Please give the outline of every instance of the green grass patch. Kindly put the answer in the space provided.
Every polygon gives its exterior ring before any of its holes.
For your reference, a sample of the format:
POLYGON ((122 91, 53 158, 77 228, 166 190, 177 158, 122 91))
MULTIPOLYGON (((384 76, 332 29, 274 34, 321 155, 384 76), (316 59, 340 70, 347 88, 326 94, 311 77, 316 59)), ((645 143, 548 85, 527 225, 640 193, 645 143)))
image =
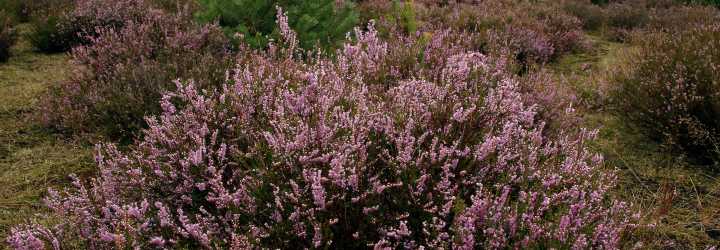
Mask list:
MULTIPOLYGON (((58 135, 41 127, 29 118, 34 111, 34 107, 40 97, 49 85, 65 79, 70 72, 68 55, 46 55, 33 52, 29 43, 25 40, 21 40, 13 49, 13 55, 7 63, 0 64, 0 241, 4 242, 6 236, 13 225, 27 221, 31 216, 44 210, 42 198, 50 186, 58 188, 69 185, 68 175, 72 173, 83 175, 92 172, 94 168, 92 160, 92 145, 58 135)), ((20 32, 27 32, 27 26, 19 26, 20 32)))

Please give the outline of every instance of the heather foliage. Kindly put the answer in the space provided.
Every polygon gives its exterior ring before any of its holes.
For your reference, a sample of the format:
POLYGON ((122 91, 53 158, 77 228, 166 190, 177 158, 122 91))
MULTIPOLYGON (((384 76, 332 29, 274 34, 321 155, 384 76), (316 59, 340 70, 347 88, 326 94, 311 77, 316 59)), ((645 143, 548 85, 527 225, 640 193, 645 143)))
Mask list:
POLYGON ((601 28, 606 23, 606 19, 605 14, 603 8, 593 3, 589 0, 568 0, 570 1, 565 1, 564 6, 565 11, 581 20, 584 29, 589 30, 597 30, 601 28))
POLYGON ((71 4, 72 0, 2 0, 0 3, 0 9, 6 11, 15 22, 24 22, 31 21, 32 18, 44 15, 48 15, 64 8, 71 4))
POLYGON ((200 4, 195 0, 150 0, 153 6, 169 12, 176 13, 184 11, 189 11, 194 12, 199 10, 200 4))
POLYGON ((62 129, 69 129, 76 132, 99 131, 113 138, 127 139, 145 125, 143 116, 159 113, 160 107, 158 103, 163 92, 174 89, 173 80, 178 78, 198 80, 202 87, 221 83, 225 77, 225 72, 232 64, 232 58, 227 51, 227 42, 220 29, 212 25, 200 26, 192 22, 190 17, 184 14, 168 15, 151 9, 148 14, 135 21, 127 21, 122 28, 107 27, 97 28, 93 37, 88 37, 91 44, 75 48, 72 53, 72 63, 77 67, 71 78, 52 88, 42 104, 44 123, 62 129))
POLYGON ((635 29, 644 27, 649 21, 649 10, 643 6, 639 6, 639 4, 634 5, 622 3, 612 3, 607 8, 606 14, 607 16, 607 24, 609 28, 609 36, 618 41, 624 41, 629 35, 629 33, 635 29))
POLYGON ((720 81, 718 70, 720 63, 720 25, 698 26, 687 31, 668 34, 655 34, 642 44, 640 52, 632 56, 627 70, 620 72, 616 78, 619 85, 615 93, 620 113, 649 136, 662 141, 696 159, 705 161, 712 160, 716 162, 720 156, 718 136, 720 125, 720 89, 718 85, 720 81))
POLYGON ((6 18, 10 18, 14 21, 26 21, 28 17, 24 12, 23 3, 25 1, 17 0, 2 0, 0 3, 0 10, 3 11, 6 18))
POLYGON ((662 30, 672 32, 682 31, 690 27, 696 27, 704 25, 709 25, 720 22, 720 12, 716 7, 700 6, 670 6, 672 7, 654 9, 650 12, 650 16, 648 25, 648 29, 653 31, 662 30))
POLYGON ((564 10, 581 20, 585 29, 599 32, 612 40, 624 42, 631 38, 633 32, 678 31, 691 27, 716 23, 720 20, 720 13, 717 8, 680 1, 646 0, 616 1, 600 6, 585 0, 569 0, 563 2, 564 10))
POLYGON ((10 48, 14 45, 16 40, 16 36, 12 21, 9 15, 7 15, 4 11, 0 10, 0 62, 6 62, 10 56, 10 48))
POLYGON ((282 44, 271 44, 266 52, 246 52, 228 78, 228 83, 213 91, 201 91, 196 82, 176 82, 177 87, 161 98, 162 114, 146 119, 149 127, 131 151, 124 154, 111 145, 98 146, 97 160, 101 174, 86 184, 77 179, 74 190, 51 191, 46 203, 65 221, 53 229, 34 224, 16 227, 7 242, 17 250, 41 247, 61 248, 69 239, 77 239, 87 248, 369 248, 456 248, 460 249, 545 248, 617 248, 622 233, 634 224, 625 204, 612 200, 609 194, 615 179, 613 171, 604 170, 602 157, 588 150, 587 145, 595 136, 595 132, 561 130, 554 136, 544 135, 544 121, 536 115, 543 107, 533 104, 521 79, 508 72, 504 61, 465 49, 450 32, 435 31, 430 42, 410 36, 401 43, 389 43, 380 39, 373 25, 355 31, 356 40, 346 42, 333 60, 320 58, 300 59, 296 34, 288 26, 287 17, 277 11, 282 44), (425 47, 420 68, 404 69, 393 68, 394 54, 407 46, 425 47), (378 75, 392 76, 378 83, 378 75))
POLYGON ((329 49, 339 44, 358 21, 358 15, 355 11, 353 3, 349 1, 323 0, 305 1, 275 0, 271 1, 265 0, 245 0, 237 1, 215 0, 199 0, 203 9, 198 15, 199 19, 206 22, 217 21, 230 37, 234 37, 239 33, 243 41, 255 48, 265 48, 269 40, 280 38, 275 22, 275 6, 281 6, 288 12, 288 25, 298 32, 298 41, 300 46, 306 50, 310 50, 320 47, 329 49))
POLYGON ((547 63, 563 55, 584 48, 582 22, 577 18, 566 13, 559 5, 551 4, 540 6, 526 2, 506 1, 487 1, 472 5, 450 5, 445 8, 434 8, 427 23, 446 25, 453 29, 466 31, 477 46, 490 53, 504 55, 510 55, 524 67, 528 67, 533 64, 540 64, 547 63))
POLYGON ((98 28, 118 28, 123 26, 127 22, 138 22, 147 10, 149 4, 142 0, 124 0, 118 1, 96 0, 80 0, 75 2, 74 6, 69 11, 37 17, 33 21, 33 30, 28 36, 28 38, 37 50, 50 53, 68 51, 76 46, 89 44, 94 36, 98 28))
POLYGON ((73 45, 80 44, 82 41, 77 33, 77 30, 65 30, 60 27, 62 18, 57 16, 48 16, 44 17, 38 17, 31 21, 32 29, 31 33, 27 34, 27 38, 36 50, 47 53, 63 52, 69 50, 73 45))

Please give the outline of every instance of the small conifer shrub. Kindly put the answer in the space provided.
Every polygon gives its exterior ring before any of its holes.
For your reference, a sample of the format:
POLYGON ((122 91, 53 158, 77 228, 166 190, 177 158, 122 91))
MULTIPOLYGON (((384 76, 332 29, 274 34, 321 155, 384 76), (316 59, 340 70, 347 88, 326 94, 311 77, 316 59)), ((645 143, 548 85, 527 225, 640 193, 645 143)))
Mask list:
POLYGON ((323 0, 304 1, 282 0, 238 0, 234 1, 218 0, 199 0, 202 10, 198 15, 199 19, 206 22, 217 21, 230 37, 235 37, 240 34, 242 40, 255 48, 262 48, 267 46, 269 39, 279 39, 279 31, 275 23, 275 7, 279 6, 287 11, 288 25, 297 32, 300 47, 306 50, 310 50, 320 47, 328 50, 340 44, 344 39, 347 33, 357 24, 359 17, 358 13, 354 10, 354 5, 351 1, 323 0))

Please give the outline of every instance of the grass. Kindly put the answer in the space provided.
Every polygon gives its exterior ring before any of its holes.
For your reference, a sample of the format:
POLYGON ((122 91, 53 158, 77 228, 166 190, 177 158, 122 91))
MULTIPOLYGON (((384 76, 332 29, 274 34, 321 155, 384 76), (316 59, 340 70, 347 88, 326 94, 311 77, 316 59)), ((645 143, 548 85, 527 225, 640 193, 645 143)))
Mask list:
MULTIPOLYGON (((67 54, 46 55, 33 52, 28 42, 21 38, 18 44, 12 48, 13 55, 7 63, 0 64, 0 242, 4 240, 13 225, 26 221, 31 216, 44 210, 42 199, 48 188, 66 186, 69 182, 68 174, 73 173, 82 174, 92 172, 92 145, 65 138, 39 126, 29 118, 39 98, 49 85, 66 78, 70 72, 67 54)), ((27 32, 28 26, 21 25, 17 28, 22 33, 27 32)))
POLYGON ((631 247, 638 242, 642 242, 644 249, 704 249, 708 247, 720 245, 720 176, 700 166, 694 166, 688 163, 681 157, 667 153, 660 143, 650 141, 613 114, 603 91, 612 86, 611 74, 624 64, 624 55, 632 52, 634 48, 629 45, 607 41, 598 36, 588 36, 588 40, 594 45, 592 50, 567 56, 550 66, 559 79, 563 80, 578 94, 579 110, 584 118, 586 127, 600 128, 599 138, 593 147, 605 156, 607 167, 619 169, 618 184, 615 191, 619 197, 632 203, 643 215, 642 222, 652 226, 639 229, 628 236, 627 247, 631 247))

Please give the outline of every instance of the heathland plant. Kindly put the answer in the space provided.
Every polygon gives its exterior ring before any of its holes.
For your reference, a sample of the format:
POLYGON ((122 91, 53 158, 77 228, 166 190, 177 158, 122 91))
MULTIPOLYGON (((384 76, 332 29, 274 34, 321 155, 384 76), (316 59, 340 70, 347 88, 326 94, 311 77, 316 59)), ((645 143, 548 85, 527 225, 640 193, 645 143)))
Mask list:
POLYGON ((450 33, 434 32, 432 43, 406 37, 404 42, 426 47, 424 65, 410 72, 411 76, 387 72, 397 76, 381 83, 365 81, 392 68, 394 52, 409 45, 382 41, 372 25, 355 31, 355 40, 345 43, 333 59, 299 57, 297 36, 289 27, 286 17, 278 10, 278 27, 283 42, 270 44, 266 51, 245 51, 225 85, 213 91, 201 91, 194 82, 176 82, 177 87, 161 97, 162 114, 147 119, 149 127, 130 152, 123 153, 111 145, 98 146, 97 160, 101 175, 87 183, 77 179, 75 188, 60 192, 52 190, 46 202, 63 223, 50 227, 32 223, 14 228, 8 242, 14 249, 60 248, 73 243, 88 248, 323 248, 346 249, 373 247, 377 249, 410 248, 503 249, 507 248, 616 249, 623 233, 632 228, 635 220, 624 203, 613 200, 610 191, 615 180, 614 171, 604 168, 602 157, 588 150, 587 144, 595 137, 595 131, 559 129, 555 136, 545 135, 544 123, 536 114, 542 107, 531 103, 521 89, 525 83, 507 71, 504 61, 458 47, 450 33))
POLYGON ((240 0, 236 1, 216 0, 200 0, 202 11, 198 14, 198 18, 205 22, 217 21, 230 37, 235 38, 237 34, 241 40, 255 48, 265 48, 269 40, 280 38, 275 22, 275 7, 279 6, 287 10, 290 27, 298 32, 298 38, 300 47, 306 50, 310 50, 320 47, 326 49, 330 49, 338 45, 358 22, 359 16, 354 9, 354 4, 349 1, 324 0, 306 1, 274 0, 240 0))
POLYGON ((603 8, 595 4, 588 0, 572 0, 568 1, 565 1, 563 7, 565 11, 581 20, 584 29, 593 31, 598 30, 603 27, 606 22, 605 12, 603 8))
POLYGON ((175 86, 172 81, 176 79, 193 79, 203 84, 197 87, 213 85, 217 86, 224 81, 226 71, 232 64, 232 57, 228 51, 229 43, 219 28, 212 25, 199 25, 194 23, 189 15, 181 13, 171 15, 155 10, 148 10, 144 17, 125 22, 121 28, 113 27, 98 27, 87 45, 76 47, 72 52, 72 62, 76 69, 71 78, 51 88, 42 105, 43 120, 47 125, 76 132, 100 132, 113 138, 130 139, 136 132, 145 127, 144 116, 160 113, 159 101, 163 92, 173 90, 175 86))
POLYGON ((26 22, 31 21, 33 17, 40 17, 58 13, 67 7, 71 5, 74 0, 0 0, 0 9, 6 11, 12 17, 14 22, 26 22))
POLYGON ((615 79, 619 86, 614 93, 620 114, 647 135, 663 142, 696 160, 706 163, 720 160, 720 77, 719 71, 720 61, 720 26, 716 25, 697 26, 689 30, 666 34, 660 33, 648 35, 645 42, 641 43, 639 52, 631 57, 626 70, 620 71, 615 79))
POLYGON ((28 39, 38 51, 49 53, 65 52, 70 50, 76 46, 89 44, 97 29, 102 28, 121 28, 126 22, 139 21, 149 7, 149 3, 143 0, 121 0, 117 1, 97 0, 77 0, 69 10, 36 17, 32 20, 33 27, 28 39))

